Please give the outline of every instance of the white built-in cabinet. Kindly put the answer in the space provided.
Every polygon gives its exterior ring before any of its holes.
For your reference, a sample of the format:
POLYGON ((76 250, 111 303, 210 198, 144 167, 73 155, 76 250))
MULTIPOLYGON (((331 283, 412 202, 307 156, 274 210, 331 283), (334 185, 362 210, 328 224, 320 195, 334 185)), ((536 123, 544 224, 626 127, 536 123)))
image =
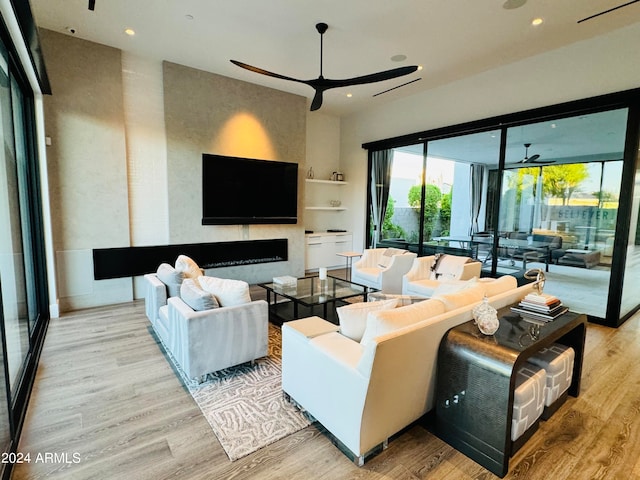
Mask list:
POLYGON ((323 267, 344 267, 346 258, 336 255, 341 252, 347 252, 352 250, 352 234, 348 232, 341 232, 337 233, 331 232, 321 232, 306 235, 306 259, 305 266, 306 270, 314 270, 323 267))

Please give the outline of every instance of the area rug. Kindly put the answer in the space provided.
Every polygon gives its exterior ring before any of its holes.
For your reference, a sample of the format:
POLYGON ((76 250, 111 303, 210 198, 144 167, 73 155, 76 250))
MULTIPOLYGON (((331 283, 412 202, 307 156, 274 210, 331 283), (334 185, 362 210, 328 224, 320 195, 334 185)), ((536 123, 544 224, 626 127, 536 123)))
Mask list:
POLYGON ((269 356, 257 360, 253 365, 248 363, 222 370, 208 375, 204 383, 198 385, 185 378, 180 368, 176 365, 187 388, 204 415, 231 461, 241 458, 306 427, 311 423, 306 415, 284 399, 281 384, 281 334, 279 328, 269 324, 269 356))

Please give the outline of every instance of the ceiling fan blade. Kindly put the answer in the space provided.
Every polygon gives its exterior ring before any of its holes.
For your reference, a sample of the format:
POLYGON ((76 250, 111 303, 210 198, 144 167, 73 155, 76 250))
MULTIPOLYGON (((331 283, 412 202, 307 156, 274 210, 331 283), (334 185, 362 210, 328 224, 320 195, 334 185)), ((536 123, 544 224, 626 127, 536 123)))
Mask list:
POLYGON ((323 100, 323 89, 317 88, 315 94, 311 104, 310 111, 314 111, 319 109, 321 107, 323 100))
POLYGON ((333 88, 379 82, 410 74, 418 70, 418 66, 406 66, 362 76, 346 79, 340 79, 336 80, 328 79, 321 79, 326 88, 333 88))
POLYGON ((525 163, 531 163, 536 161, 540 156, 539 154, 535 154, 533 155, 527 159, 525 159, 525 163))
POLYGON ((234 60, 229 60, 234 64, 244 69, 257 73, 275 78, 297 82, 302 83, 308 83, 308 81, 298 79, 271 72, 258 67, 252 66, 242 62, 234 60))

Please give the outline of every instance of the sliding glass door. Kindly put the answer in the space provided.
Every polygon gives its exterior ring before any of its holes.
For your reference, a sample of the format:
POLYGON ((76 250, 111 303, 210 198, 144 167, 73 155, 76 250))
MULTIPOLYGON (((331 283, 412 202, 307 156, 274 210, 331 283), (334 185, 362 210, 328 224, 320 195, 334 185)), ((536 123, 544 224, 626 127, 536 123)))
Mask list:
POLYGON ((604 97, 415 134, 416 143, 405 146, 394 144, 407 141, 408 136, 364 145, 372 151, 388 151, 391 159, 410 158, 413 166, 410 184, 403 184, 399 167, 389 170, 389 216, 381 241, 396 240, 395 246, 404 247, 423 255, 442 253, 474 257, 482 262, 482 276, 514 275, 522 284, 527 269, 542 268, 547 276, 545 291, 558 295, 572 310, 586 313, 590 320, 615 326, 640 307, 635 290, 640 277, 640 205, 637 181, 640 164, 638 145, 640 114, 635 107, 640 90, 631 93, 604 97), (413 209, 411 222, 401 221, 398 211, 413 209), (409 195, 408 205, 403 203, 409 195))
MULTIPOLYGON (((34 114, 32 93, 2 41, 0 41, 0 338, 1 376, 5 381, 0 387, 0 442, 4 452, 15 450, 21 423, 24 417, 29 390, 34 376, 38 351, 42 344, 48 305, 42 236, 41 203, 38 169, 34 146, 34 114)), ((5 461, 0 469, 8 468, 5 461)))
POLYGON ((547 290, 561 298, 572 310, 584 312, 594 317, 605 318, 606 313, 620 197, 627 116, 627 109, 609 111, 553 120, 509 128, 507 132, 507 146, 500 199, 499 231, 500 243, 497 272, 508 273, 531 267, 544 268, 547 272, 547 290))

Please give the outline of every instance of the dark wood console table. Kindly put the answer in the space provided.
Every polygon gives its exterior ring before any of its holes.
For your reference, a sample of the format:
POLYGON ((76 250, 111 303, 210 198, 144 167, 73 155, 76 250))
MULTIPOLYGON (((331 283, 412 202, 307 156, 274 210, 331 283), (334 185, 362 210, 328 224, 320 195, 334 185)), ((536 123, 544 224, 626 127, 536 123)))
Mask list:
POLYGON ((437 391, 434 428, 437 436, 498 476, 504 477, 508 471, 509 460, 514 452, 511 437, 511 427, 516 372, 528 358, 542 348, 557 342, 575 349, 575 357, 572 381, 568 394, 575 397, 579 394, 587 319, 585 315, 569 312, 548 323, 537 326, 521 318, 507 307, 499 311, 500 327, 493 336, 484 336, 471 320, 448 331, 441 343, 438 356, 437 391))

